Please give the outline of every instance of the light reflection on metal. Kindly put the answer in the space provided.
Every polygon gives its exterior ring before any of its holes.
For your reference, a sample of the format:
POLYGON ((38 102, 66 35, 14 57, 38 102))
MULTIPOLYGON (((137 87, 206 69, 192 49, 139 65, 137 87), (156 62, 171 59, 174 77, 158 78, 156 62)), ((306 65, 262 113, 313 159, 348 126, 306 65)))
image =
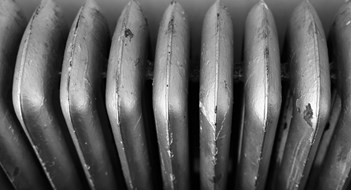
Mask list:
POLYGON ((200 70, 200 100, 199 104, 200 110, 200 185, 201 189, 225 189, 227 183, 229 150, 231 133, 232 118, 233 100, 233 73, 234 69, 233 56, 233 27, 230 15, 226 8, 220 4, 220 1, 216 1, 207 12, 204 19, 202 33, 202 44, 200 70))
POLYGON ((336 16, 331 34, 332 44, 337 74, 337 85, 338 93, 341 99, 341 110, 338 121, 336 125, 335 130, 323 162, 316 185, 316 189, 327 190, 336 189, 338 190, 349 189, 348 186, 350 182, 351 162, 351 140, 350 136, 351 132, 351 114, 350 110, 351 100, 351 66, 350 62, 351 58, 350 54, 351 48, 351 2, 345 2, 339 10, 336 16))
POLYGON ((59 73, 61 66, 67 32, 62 13, 60 9, 53 0, 43 0, 34 13, 28 24, 22 39, 18 54, 14 76, 13 93, 13 102, 15 111, 18 118, 51 184, 54 189, 81 189, 83 187, 76 161, 75 156, 70 143, 68 143, 69 137, 59 104, 59 81, 60 77, 59 73))
POLYGON ((277 189, 283 190, 286 189, 304 189, 319 143, 329 116, 330 104, 330 79, 327 46, 323 28, 317 14, 309 1, 303 1, 293 12, 289 25, 288 36, 290 67, 290 89, 292 90, 293 114, 290 128, 285 147, 282 162, 279 169, 277 189))
POLYGON ((148 28, 146 20, 138 3, 134 1, 130 1, 123 10, 116 27, 111 46, 109 62, 107 73, 106 98, 106 104, 117 148, 121 162, 125 180, 129 189, 153 189, 152 180, 151 166, 145 131, 144 116, 142 112, 142 102, 145 74, 145 70, 147 62, 147 48, 148 28))
POLYGON ((60 95, 61 108, 67 124, 86 177, 89 185, 91 189, 116 189, 117 187, 115 171, 114 170, 112 156, 108 155, 114 151, 108 149, 108 143, 113 144, 103 132, 110 133, 103 95, 101 87, 102 83, 102 74, 107 63, 108 52, 110 44, 108 28, 106 21, 100 11, 100 9, 94 0, 87 0, 85 4, 79 11, 72 25, 66 46, 62 69, 60 95))
POLYGON ((190 188, 189 173, 188 112, 187 102, 188 90, 188 66, 190 38, 189 29, 187 17, 183 9, 179 3, 172 1, 164 13, 160 26, 158 35, 155 59, 153 85, 153 104, 160 155, 163 184, 164 189, 186 189, 190 188))
POLYGON ((260 1, 250 10, 246 22, 244 56, 244 83, 245 109, 243 128, 241 155, 239 166, 239 171, 237 175, 238 189, 264 189, 267 177, 274 139, 280 111, 281 100, 280 61, 278 39, 276 28, 272 14, 264 2, 260 1))

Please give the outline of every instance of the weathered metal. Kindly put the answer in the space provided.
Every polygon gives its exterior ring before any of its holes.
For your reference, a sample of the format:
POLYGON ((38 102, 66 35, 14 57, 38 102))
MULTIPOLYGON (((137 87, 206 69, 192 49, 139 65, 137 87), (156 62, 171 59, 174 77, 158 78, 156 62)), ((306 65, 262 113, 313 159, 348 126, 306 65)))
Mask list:
POLYGON ((25 28, 26 20, 23 16, 20 9, 16 6, 15 2, 8 0, 0 1, 0 12, 1 16, 0 25, 0 118, 0 165, 13 185, 18 189, 46 189, 50 188, 50 185, 37 159, 23 131, 14 111, 12 101, 12 87, 13 77, 16 60, 17 51, 25 28))
POLYGON ((80 159, 87 180, 91 189, 117 189, 117 179, 114 168, 114 162, 116 162, 110 154, 117 153, 108 149, 113 143, 109 140, 110 128, 105 107, 104 94, 101 88, 103 84, 102 75, 107 64, 108 54, 110 43, 109 30, 105 19, 100 11, 99 7, 94 0, 87 0, 85 4, 79 11, 72 25, 68 38, 65 51, 61 76, 60 97, 61 107, 72 138, 80 159))
POLYGON ((148 150, 144 119, 145 116, 142 111, 142 98, 144 94, 145 76, 145 71, 147 62, 148 26, 140 6, 136 1, 130 1, 123 10, 118 20, 116 28, 113 36, 107 73, 106 98, 106 104, 115 141, 121 162, 124 176, 128 189, 145 189, 153 190, 153 186, 150 157, 150 151, 148 150))
POLYGON ((265 2, 259 1, 250 11, 246 20, 244 51, 244 94, 245 102, 243 106, 245 106, 241 151, 241 155, 237 177, 238 189, 264 189, 267 177, 274 139, 280 112, 281 100, 281 85, 280 62, 278 38, 275 24, 273 16, 265 2))
POLYGON ((335 61, 337 77, 337 86, 338 94, 341 99, 341 110, 338 121, 335 127, 335 130, 323 162, 319 177, 316 183, 316 188, 323 190, 335 189, 339 190, 344 189, 348 189, 348 185, 350 181, 351 161, 351 140, 350 136, 351 132, 351 114, 350 110, 351 100, 351 66, 350 62, 351 58, 351 26, 351 2, 347 2, 342 5, 337 14, 334 23, 331 34, 332 38, 332 50, 335 61))
POLYGON ((286 189, 304 189, 322 135, 329 116, 331 98, 330 91, 330 78, 327 45, 322 25, 316 12, 308 0, 301 3, 293 12, 290 20, 288 32, 288 50, 290 70, 290 87, 292 94, 293 112, 288 136, 286 142, 282 161, 279 169, 277 189, 283 190, 286 189))
POLYGON ((164 189, 189 189, 189 162, 188 117, 187 97, 188 95, 188 73, 189 45, 190 45, 188 21, 185 13, 180 4, 176 2, 172 2, 168 7, 163 15, 159 30, 156 50, 154 70, 153 93, 153 108, 155 116, 155 120, 159 147, 163 182, 164 189))
POLYGON ((216 1, 207 12, 204 19, 202 33, 202 44, 200 68, 200 100, 199 104, 200 114, 200 185, 201 189, 225 189, 227 183, 229 151, 231 133, 233 102, 233 73, 234 69, 233 56, 233 27, 230 15, 226 8, 220 4, 220 1, 216 1))
POLYGON ((68 133, 59 104, 59 86, 60 72, 67 32, 61 10, 53 0, 43 0, 39 6, 35 11, 25 30, 19 50, 15 69, 13 85, 13 101, 15 112, 39 160, 41 165, 51 184, 54 189, 81 189, 83 186, 79 174, 79 168, 77 167, 76 156, 72 150, 68 133))

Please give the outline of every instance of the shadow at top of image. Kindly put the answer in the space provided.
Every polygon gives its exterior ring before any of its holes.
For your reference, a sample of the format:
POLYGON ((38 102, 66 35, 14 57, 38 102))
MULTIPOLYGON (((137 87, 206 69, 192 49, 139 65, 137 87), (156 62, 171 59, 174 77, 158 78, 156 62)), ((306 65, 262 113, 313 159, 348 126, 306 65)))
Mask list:
MULTIPOLYGON (((216 0, 177 0, 183 7, 188 16, 191 32, 191 56, 195 63, 199 61, 200 52, 202 23, 207 10, 216 0)), ((234 30, 234 61, 239 63, 242 59, 242 48, 244 27, 246 17, 250 9, 259 0, 221 0, 222 4, 227 7, 232 17, 234 30)), ((156 42, 159 23, 165 10, 172 0, 138 0, 147 19, 149 24, 149 31, 151 42, 152 53, 154 53, 156 42)), ((302 0, 265 0, 268 6, 271 10, 274 16, 279 36, 280 51, 282 51, 283 44, 285 33, 290 16, 293 10, 302 0)), ((338 9, 345 0, 310 0, 317 12, 322 22, 327 37, 329 30, 338 9)), ((129 0, 96 0, 109 25, 110 33, 112 35, 116 25, 117 20, 122 10, 129 0)), ((62 7, 68 25, 71 25, 80 7, 84 4, 85 0, 55 0, 62 7)), ((40 4, 40 0, 15 0, 22 10, 27 19, 29 20, 36 7, 40 4)))

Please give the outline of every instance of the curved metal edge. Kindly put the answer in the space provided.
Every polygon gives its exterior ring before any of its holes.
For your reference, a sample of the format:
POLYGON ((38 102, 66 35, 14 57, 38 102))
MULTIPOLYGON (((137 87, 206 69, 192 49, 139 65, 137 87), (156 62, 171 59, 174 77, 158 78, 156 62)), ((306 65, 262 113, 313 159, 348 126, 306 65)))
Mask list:
POLYGON ((323 162, 325 157, 333 135, 338 121, 341 110, 341 100, 339 95, 338 94, 336 89, 332 89, 332 109, 329 118, 328 122, 324 130, 324 132, 318 148, 317 154, 313 163, 313 164, 308 181, 306 189, 312 189, 316 188, 317 181, 315 181, 319 178, 321 169, 323 166, 323 162))
POLYGON ((163 181, 164 188, 169 189, 189 189, 189 173, 188 130, 187 100, 188 86, 188 80, 189 38, 190 34, 187 18, 183 9, 179 3, 173 1, 168 7, 165 12, 162 19, 159 30, 156 50, 154 71, 153 92, 153 104, 160 155, 163 181))
POLYGON ((293 115, 281 165, 277 189, 304 189, 323 131, 329 117, 330 105, 330 84, 329 67, 327 47, 323 28, 317 14, 311 4, 306 0, 301 3, 294 11, 291 18, 289 28, 289 42, 291 87, 293 95, 293 102, 294 106, 293 115))
POLYGON ((54 189, 80 189, 82 185, 75 163, 75 154, 70 147, 68 143, 70 139, 66 136, 65 125, 62 121, 62 114, 58 104, 59 98, 59 92, 56 88, 59 84, 59 72, 65 44, 66 40, 66 28, 62 16, 61 10, 53 0, 44 0, 37 8, 28 24, 22 39, 17 58, 14 76, 12 96, 15 112, 51 184, 54 189))
POLYGON ((0 142, 1 150, 0 159, 1 165, 14 187, 21 189, 27 188, 34 189, 48 189, 50 186, 36 158, 34 153, 28 145, 27 138, 23 132, 21 126, 16 117, 13 107, 11 94, 12 88, 13 77, 15 63, 17 53, 21 38, 25 28, 26 20, 22 14, 21 10, 17 6, 15 2, 8 0, 0 1, 0 10, 2 17, 0 24, 0 45, 0 57, 1 63, 0 68, 0 111, 1 115, 0 124, 0 142))
POLYGON ((316 187, 323 190, 328 189, 347 189, 350 178, 349 176, 351 171, 351 156, 350 152, 351 148, 350 134, 351 118, 350 106, 351 100, 351 89, 350 87, 351 83, 350 76, 351 72, 350 61, 350 53, 351 45, 350 47, 351 38, 350 33, 351 29, 349 24, 351 23, 351 2, 347 2, 341 6, 337 13, 331 33, 333 41, 333 51, 335 58, 335 62, 337 70, 337 81, 338 93, 341 98, 341 106, 342 106, 338 122, 326 154, 324 160, 320 174, 316 187))
POLYGON ((231 131, 233 100, 233 78, 232 78, 234 66, 233 61, 233 27, 231 18, 226 8, 221 5, 220 1, 216 1, 206 14, 203 24, 202 35, 202 53, 200 67, 200 100, 199 104, 200 110, 200 185, 202 189, 221 189, 225 188, 228 174, 227 167, 229 156, 229 150, 231 131))
POLYGON ((245 101, 245 121, 244 121, 242 149, 238 175, 239 188, 246 189, 264 189, 267 176, 268 170, 275 134, 280 112, 281 98, 280 65, 278 38, 273 16, 265 3, 261 0, 251 9, 246 20, 245 41, 245 63, 244 67, 245 81, 244 91, 245 101))
POLYGON ((94 0, 88 0, 79 12, 72 26, 66 46, 62 72, 60 92, 60 98, 62 110, 72 138, 79 156, 88 181, 91 188, 104 189, 117 189, 117 184, 115 178, 113 163, 110 157, 106 144, 109 143, 105 137, 103 130, 107 127, 103 120, 108 119, 100 116, 106 114, 104 110, 99 109, 99 104, 104 104, 104 99, 101 93, 102 77, 102 73, 107 59, 110 42, 108 29, 106 20, 100 12, 99 7, 94 0))
POLYGON ((116 143, 122 165, 123 173, 129 189, 153 189, 150 158, 148 149, 142 110, 142 100, 145 75, 145 67, 147 59, 147 51, 148 28, 146 20, 138 3, 134 1, 130 1, 123 10, 117 24, 113 37, 107 74, 106 100, 106 104, 116 143))

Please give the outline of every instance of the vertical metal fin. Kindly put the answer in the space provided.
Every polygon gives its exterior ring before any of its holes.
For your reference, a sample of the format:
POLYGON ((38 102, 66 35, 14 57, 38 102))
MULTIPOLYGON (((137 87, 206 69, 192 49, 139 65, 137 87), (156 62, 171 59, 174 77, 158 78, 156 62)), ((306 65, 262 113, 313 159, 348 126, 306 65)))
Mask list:
POLYGON ((34 153, 29 145, 27 138, 24 133, 14 111, 12 101, 12 86, 14 70, 18 48, 25 28, 26 21, 17 5, 12 0, 5 0, 0 2, 1 21, 0 22, 0 104, 0 113, 1 117, 0 122, 0 148, 1 152, 0 157, 0 164, 15 188, 20 189, 47 189, 51 187, 36 158, 34 153))
POLYGON ((200 110, 200 185, 202 189, 225 189, 227 180, 229 151, 231 133, 233 98, 233 70, 234 66, 233 57, 233 27, 231 18, 226 8, 221 5, 220 1, 216 1, 208 11, 203 22, 202 37, 202 48, 200 68, 200 100, 199 104, 200 110))
POLYGON ((146 20, 139 4, 134 1, 130 1, 123 10, 118 20, 116 28, 113 37, 109 60, 107 75, 106 100, 106 104, 116 144, 121 162, 125 180, 129 189, 153 189, 150 159, 145 131, 144 118, 142 111, 142 102, 145 74, 145 68, 147 60, 147 50, 148 28, 146 20))
POLYGON ((318 146, 320 140, 329 116, 330 106, 330 80, 328 56, 327 47, 323 28, 316 12, 308 0, 305 0, 294 10, 290 22, 288 34, 290 74, 290 87, 292 91, 293 115, 289 132, 286 143, 282 161, 279 172, 277 189, 283 190, 286 189, 304 189, 318 146))
POLYGON ((166 10, 164 14, 160 25, 157 42, 154 71, 153 92, 153 104, 160 155, 163 183, 164 189, 189 189, 189 170, 188 115, 187 101, 188 89, 188 77, 189 35, 190 37, 187 17, 183 9, 179 3, 173 1, 166 10))
POLYGON ((65 135, 66 130, 59 103, 59 94, 58 90, 59 82, 59 72, 61 67, 67 31, 63 20, 62 13, 60 9, 53 0, 43 0, 32 16, 24 33, 18 54, 14 76, 13 93, 13 102, 16 114, 37 155, 38 158, 51 184, 54 189, 82 189, 82 182, 79 176, 77 167, 74 164, 74 158, 70 151, 70 146, 65 135))
POLYGON ((74 22, 71 28, 67 42, 62 69, 60 96, 61 107, 72 138, 80 159, 82 166, 91 189, 117 189, 116 177, 112 161, 107 146, 108 141, 104 134, 103 130, 109 130, 106 111, 98 106, 104 104, 103 94, 101 90, 102 82, 102 74, 107 63, 110 40, 107 23, 100 11, 100 9, 94 0, 88 0, 78 13, 74 22))
POLYGON ((350 180, 351 162, 351 140, 350 136, 351 132, 351 114, 350 110, 351 98, 351 66, 350 62, 351 58, 350 54, 351 48, 351 2, 347 2, 342 5, 337 14, 334 23, 331 34, 332 36, 333 49, 337 74, 337 83, 338 93, 341 99, 341 110, 335 130, 323 162, 316 188, 323 190, 335 189, 339 190, 346 189, 350 180))
POLYGON ((335 130, 341 110, 341 100, 339 95, 338 94, 336 89, 334 89, 332 95, 332 107, 328 122, 324 130, 324 132, 320 143, 317 152, 311 171, 306 188, 311 190, 315 188, 316 182, 320 175, 320 171, 323 165, 323 161, 327 153, 328 148, 335 130))
POLYGON ((279 117, 281 102, 280 62, 278 38, 273 16, 265 3, 261 0, 249 12, 246 22, 245 36, 244 69, 245 84, 244 88, 245 104, 245 108, 241 155, 239 166, 238 179, 238 188, 243 190, 248 189, 264 189, 270 161, 276 129, 279 117))

